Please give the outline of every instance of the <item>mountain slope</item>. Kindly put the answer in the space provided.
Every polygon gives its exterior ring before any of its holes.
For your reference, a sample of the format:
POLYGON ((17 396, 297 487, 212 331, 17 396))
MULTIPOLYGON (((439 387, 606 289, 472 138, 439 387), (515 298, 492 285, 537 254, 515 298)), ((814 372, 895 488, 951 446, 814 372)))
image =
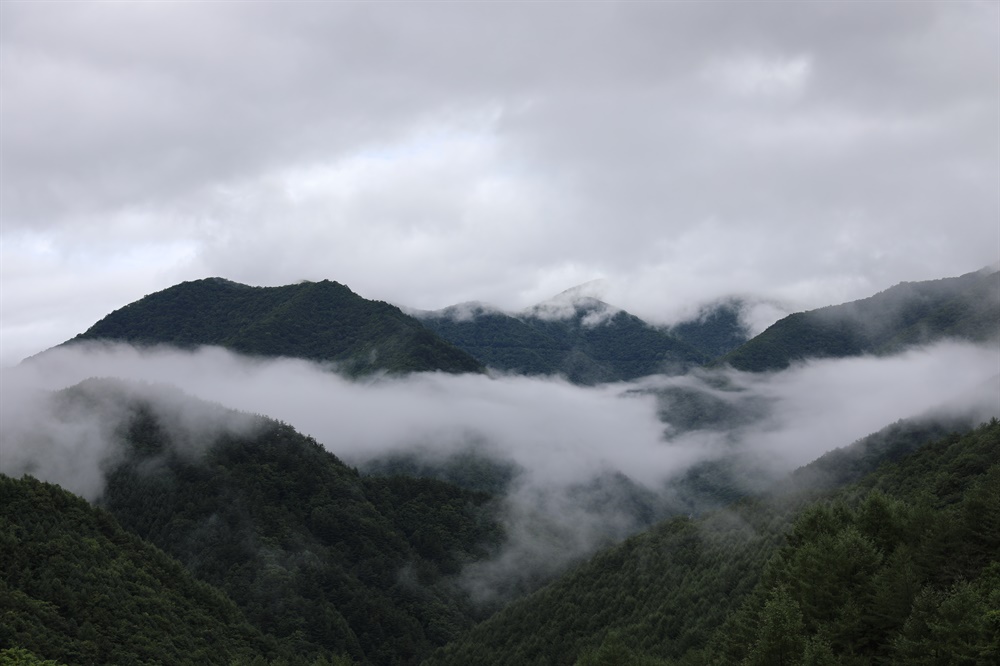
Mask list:
POLYGON ((67 422, 80 415, 121 415, 113 428, 111 449, 105 454, 106 487, 96 503, 111 512, 123 527, 175 557, 197 578, 225 591, 257 629, 298 645, 301 653, 326 651, 374 664, 414 664, 432 648, 445 643, 472 624, 473 611, 454 579, 464 564, 490 556, 503 536, 488 495, 462 490, 444 482, 403 478, 364 478, 315 442, 286 425, 208 405, 162 386, 137 385, 113 380, 89 380, 55 395, 54 417, 67 422))
POLYGON ((738 370, 753 371, 780 370, 799 360, 808 358, 843 357, 867 354, 892 354, 910 345, 930 343, 947 337, 980 342, 1000 338, 1000 272, 984 270, 959 277, 924 282, 902 283, 866 299, 791 315, 782 319, 748 342, 720 359, 738 370))
POLYGON ((240 353, 264 356, 283 356, 334 362, 349 374, 362 374, 376 371, 405 372, 440 370, 453 373, 481 371, 480 365, 466 353, 439 338, 414 319, 388 303, 366 300, 339 283, 327 281, 272 287, 251 287, 215 277, 180 284, 147 296, 108 315, 66 344, 90 340, 111 340, 143 345, 168 344, 186 348, 201 345, 218 345, 240 353))
MULTIPOLYGON (((739 503, 696 520, 677 517, 601 553, 543 590, 513 603, 431 657, 427 664, 477 664, 671 663, 658 660, 687 658, 686 663, 740 663, 740 658, 713 662, 702 653, 729 614, 739 609, 763 579, 769 585, 771 569, 764 566, 788 542, 785 535, 795 522, 809 521, 807 506, 832 487, 808 485, 819 473, 829 480, 855 477, 859 464, 875 469, 881 452, 917 451, 877 475, 866 477, 868 486, 911 499, 910 486, 936 493, 943 506, 961 496, 961 488, 977 486, 1000 469, 1000 424, 994 422, 964 437, 952 436, 926 447, 927 437, 940 436, 940 429, 927 423, 898 424, 851 446, 852 455, 831 458, 820 464, 820 470, 807 470, 802 483, 792 483, 779 495, 739 503), (837 468, 841 461, 850 467, 841 473, 837 468)), ((965 547, 975 575, 997 554, 995 527, 986 540, 965 547)), ((926 570, 930 580, 942 572, 940 560, 931 560, 926 570)), ((1000 519, 996 498, 988 506, 987 520, 1000 519)), ((954 520, 947 511, 934 520, 942 529, 954 520)), ((938 546, 945 548, 957 544, 942 532, 938 546)), ((747 615, 747 636, 753 636, 755 615, 747 615)), ((717 644, 726 634, 721 631, 712 648, 721 652, 729 647, 717 644)), ((985 489, 968 501, 983 502, 985 489)), ((920 539, 920 527, 914 524, 912 537, 920 539)), ((848 497, 863 491, 848 490, 841 496, 848 497)), ((869 522, 870 529, 878 530, 878 522, 869 522)))
POLYGON ((233 602, 218 590, 194 579, 179 563, 155 547, 124 531, 111 515, 60 488, 28 477, 18 480, 0 474, 0 647, 19 646, 46 658, 72 664, 145 663, 248 663, 256 657, 292 659, 292 663, 312 664, 312 658, 289 643, 282 644, 251 626, 233 602))
POLYGON ((687 663, 895 663, 988 664, 1000 658, 1000 459, 1000 423, 995 419, 967 435, 946 437, 864 478, 859 485, 840 494, 833 503, 818 503, 807 508, 798 517, 783 546, 770 561, 758 585, 742 605, 716 633, 705 652, 688 655, 687 663))
POLYGON ((670 334, 700 351, 710 358, 716 358, 734 350, 748 341, 749 337, 747 328, 741 319, 741 310, 748 305, 738 298, 729 298, 702 308, 694 318, 674 324, 667 329, 670 334))
POLYGON ((682 369, 705 362, 710 356, 663 330, 650 325, 639 318, 596 299, 579 297, 559 299, 541 304, 516 315, 503 313, 473 303, 420 314, 421 321, 440 336, 466 351, 486 365, 502 371, 533 375, 562 374, 575 383, 586 384, 628 380, 655 373, 682 369))

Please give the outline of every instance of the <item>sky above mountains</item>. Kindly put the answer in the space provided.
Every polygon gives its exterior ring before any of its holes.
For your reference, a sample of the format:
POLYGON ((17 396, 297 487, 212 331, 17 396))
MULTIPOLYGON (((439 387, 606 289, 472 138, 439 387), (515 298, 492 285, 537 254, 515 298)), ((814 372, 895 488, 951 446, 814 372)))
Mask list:
POLYGON ((0 361, 6 365, 69 338, 117 307, 181 281, 215 275, 258 286, 333 278, 365 296, 425 310, 476 299, 515 310, 589 280, 606 300, 652 321, 671 321, 700 301, 734 293, 753 293, 802 309, 864 297, 903 280, 924 280, 966 273, 1000 260, 1000 5, 991 2, 801 3, 0 3, 0 259, 0 361))

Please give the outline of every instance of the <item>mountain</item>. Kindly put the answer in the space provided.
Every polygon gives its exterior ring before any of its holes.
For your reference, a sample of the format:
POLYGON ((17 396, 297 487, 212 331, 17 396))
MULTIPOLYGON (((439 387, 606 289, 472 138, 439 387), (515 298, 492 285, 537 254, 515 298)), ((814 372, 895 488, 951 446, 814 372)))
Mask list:
MULTIPOLYGON (((123 530, 111 514, 52 484, 46 484, 29 477, 14 479, 0 474, 0 645, 0 649, 15 646, 36 656, 71 664, 180 663, 250 663, 254 658, 308 665, 331 654, 298 652, 300 646, 265 635, 250 624, 237 606, 221 591, 195 579, 182 565, 154 546, 123 530)), ((21 653, 21 660, 5 661, 0 651, 0 663, 29 663, 21 653)))
POLYGON ((790 315, 780 320, 745 344, 721 358, 721 362, 740 370, 757 372, 782 369, 797 361, 809 358, 837 358, 867 354, 884 355, 898 352, 909 346, 934 342, 946 338, 983 342, 1000 338, 1000 271, 985 269, 958 277, 922 282, 905 282, 865 299, 790 315))
POLYGON ((430 657, 426 664, 610 664, 991 663, 999 655, 997 606, 1000 598, 1000 426, 996 419, 972 431, 940 437, 940 429, 929 424, 898 424, 852 446, 850 455, 822 462, 824 478, 838 478, 838 462, 848 462, 847 477, 856 474, 858 461, 872 465, 857 484, 841 489, 808 486, 818 470, 800 471, 785 490, 694 519, 676 517, 603 552, 545 588, 512 604, 430 657), (902 453, 898 459, 878 466, 879 451, 902 453), (927 654, 937 655, 931 663, 913 660, 927 654))
POLYGON ((741 318, 741 313, 748 305, 744 300, 737 298, 727 298, 715 303, 708 304, 700 308, 696 316, 691 319, 674 324, 667 329, 670 334, 713 359, 736 349, 748 341, 750 336, 747 327, 741 318))
POLYGON ((244 354, 273 357, 284 356, 338 364, 348 374, 357 375, 380 371, 398 373, 441 370, 449 373, 478 372, 483 369, 476 360, 426 329, 420 322, 385 302, 365 300, 340 283, 323 280, 276 287, 251 287, 215 277, 183 283, 145 297, 111 313, 64 345, 93 340, 123 341, 138 345, 168 344, 184 348, 213 344, 244 354))
POLYGON ((435 480, 400 477, 363 477, 313 440, 284 424, 201 402, 168 387, 132 384, 114 380, 89 380, 53 395, 53 416, 72 430, 73 420, 97 414, 108 429, 111 449, 104 453, 105 487, 96 502, 127 530, 179 560, 194 577, 223 591, 258 631, 295 644, 299 653, 341 654, 367 664, 415 664, 434 647, 445 644, 471 625, 476 614, 455 579, 465 564, 487 558, 497 549, 504 535, 490 497, 435 480))
POLYGON ((563 375, 572 382, 586 384, 629 380, 656 373, 678 371, 707 362, 711 357, 663 329, 652 326, 634 315, 596 299, 568 293, 516 314, 508 314, 477 303, 462 304, 438 311, 417 313, 425 326, 490 367, 501 371, 532 375, 563 375))

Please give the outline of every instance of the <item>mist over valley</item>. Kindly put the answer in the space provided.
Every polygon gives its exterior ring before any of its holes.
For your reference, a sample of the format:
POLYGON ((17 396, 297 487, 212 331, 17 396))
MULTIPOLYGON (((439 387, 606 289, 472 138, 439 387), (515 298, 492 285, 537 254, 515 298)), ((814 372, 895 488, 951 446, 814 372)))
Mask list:
MULTIPOLYGON (((763 496, 796 469, 856 441, 868 457, 889 454, 859 440, 895 421, 941 425, 929 433, 966 429, 1000 414, 1000 351, 987 323, 997 306, 965 295, 968 313, 945 332, 924 324, 922 340, 888 353, 798 359, 779 372, 746 372, 707 359, 659 365, 661 349, 681 342, 672 334, 588 297, 538 320, 538 309, 499 322, 514 346, 565 364, 566 351, 616 364, 606 350, 622 349, 667 370, 626 381, 595 382, 594 374, 522 374, 474 359, 463 374, 446 365, 432 372, 357 363, 350 355, 321 360, 239 352, 199 342, 199 331, 210 325, 225 344, 253 349, 257 338, 288 345, 271 331, 301 331, 301 325, 266 309, 246 317, 248 287, 210 280, 178 286, 122 309, 67 343, 34 356, 4 373, 1 473, 16 478, 25 474, 54 483, 113 511, 124 524, 187 564, 195 575, 228 591, 260 629, 287 637, 288 631, 261 616, 225 570, 246 557, 249 569, 277 564, 292 581, 332 567, 378 566, 376 580, 348 572, 333 597, 298 591, 292 604, 303 614, 340 598, 339 630, 312 624, 305 630, 311 650, 333 650, 363 661, 395 663, 399 649, 369 634, 355 595, 371 596, 420 632, 418 655, 459 637, 462 631, 626 538, 673 518, 699 519, 743 498, 763 496), (268 499, 227 461, 246 454, 266 467, 302 464, 281 456, 316 456, 320 446, 327 456, 320 465, 355 485, 356 510, 398 533, 390 558, 353 545, 353 565, 326 549, 358 538, 356 518, 338 518, 331 529, 317 508, 273 517, 289 496, 311 504, 330 491, 293 473, 266 482, 287 487, 268 499), (391 524, 400 502, 430 501, 421 482, 466 507, 462 540, 391 524), (449 630, 431 631, 429 609, 404 600, 418 590, 450 608, 449 630), (168 293, 205 286, 211 292, 179 311, 168 293), (180 502, 191 483, 202 484, 200 510, 180 502), (149 515, 149 493, 182 494, 149 515), (227 316, 218 286, 242 298, 227 316), (174 330, 195 332, 182 341, 157 337, 174 330), (218 315, 209 320, 192 315, 209 304, 218 315), (561 344, 551 344, 553 331, 566 331, 561 344), (101 331, 116 331, 121 341, 101 337, 101 331), (227 320, 242 322, 237 329, 219 328, 227 320), (509 320, 532 329, 529 337, 509 320), (650 346, 632 344, 638 333, 650 346), (175 325, 178 312, 191 323, 175 325)), ((343 339, 353 317, 390 316, 420 326, 401 312, 352 295, 346 306, 339 295, 328 297, 330 314, 348 327, 312 331, 314 340, 343 339)), ((449 342, 433 337, 368 335, 360 353, 371 359, 423 358, 429 343, 447 351, 449 342), (380 343, 394 350, 391 357, 379 354, 380 343)), ((724 311, 691 322, 692 341, 714 321, 740 350, 760 343, 732 336, 747 329, 724 311)), ((864 475, 839 463, 812 479, 812 486, 834 488, 864 475)), ((995 288, 996 272, 967 276, 962 289, 995 288)), ((882 327, 913 327, 912 318, 889 315, 882 327)), ((481 310, 455 321, 474 323, 488 314, 481 310)), ((304 285, 283 298, 301 302, 304 285)), ((510 348, 494 331, 495 348, 510 348)), ((288 312, 281 298, 268 307, 288 312)), ((440 359, 458 358, 454 346, 440 359)))
POLYGON ((206 664, 264 666, 767 666, 1000 663, 1000 4, 975 0, 858 3, 512 2, 77 2, 0 3, 0 665, 206 664))

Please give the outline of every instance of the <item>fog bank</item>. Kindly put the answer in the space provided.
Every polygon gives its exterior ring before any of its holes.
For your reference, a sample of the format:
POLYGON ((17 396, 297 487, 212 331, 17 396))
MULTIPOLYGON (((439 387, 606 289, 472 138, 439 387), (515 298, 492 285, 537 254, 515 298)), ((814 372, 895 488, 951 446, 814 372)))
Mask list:
POLYGON ((976 409, 983 419, 1000 414, 1000 349, 948 342, 890 357, 811 361, 778 373, 750 374, 731 370, 697 371, 681 377, 653 376, 634 382, 580 388, 561 379, 431 373, 348 381, 328 367, 293 359, 249 359, 215 347, 184 352, 164 347, 141 350, 125 345, 103 344, 58 348, 3 373, 0 395, 0 471, 14 475, 28 472, 92 499, 101 494, 103 468, 110 463, 133 397, 150 401, 176 440, 193 452, 219 434, 253 427, 255 413, 286 421, 356 467, 383 456, 405 453, 434 460, 473 449, 479 455, 512 463, 522 470, 503 499, 509 542, 497 559, 468 569, 465 582, 476 598, 488 601, 525 578, 542 575, 646 525, 660 507, 668 483, 698 464, 738 455, 775 477, 893 422, 937 408, 976 409), (136 382, 132 396, 106 396, 86 410, 61 410, 48 392, 72 386, 91 377, 116 377, 136 382), (248 414, 240 415, 187 399, 180 391, 248 414))

